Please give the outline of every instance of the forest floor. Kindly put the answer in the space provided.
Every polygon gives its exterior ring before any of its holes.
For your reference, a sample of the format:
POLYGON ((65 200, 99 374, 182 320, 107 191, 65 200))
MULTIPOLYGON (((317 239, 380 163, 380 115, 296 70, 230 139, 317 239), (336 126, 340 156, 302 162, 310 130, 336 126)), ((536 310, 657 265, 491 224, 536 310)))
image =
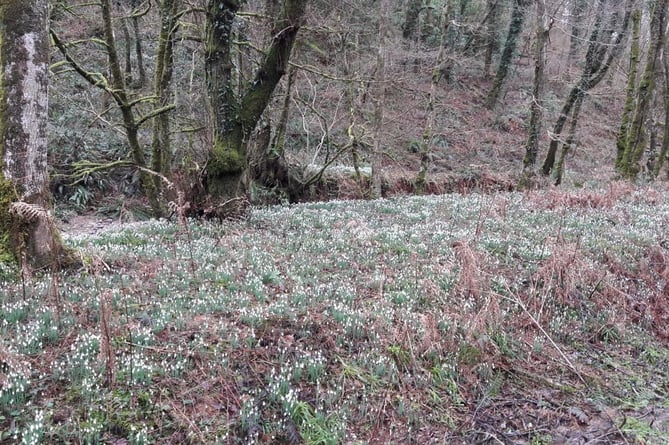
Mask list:
POLYGON ((370 201, 336 201, 253 208, 247 220, 220 223, 189 221, 186 226, 165 220, 124 224, 87 220, 87 229, 65 234, 66 241, 81 251, 85 266, 80 270, 13 279, 5 269, 0 299, 3 335, 0 402, 0 443, 56 443, 165 444, 177 443, 438 444, 660 444, 669 443, 669 195, 662 183, 641 187, 614 181, 604 188, 400 197, 370 201))
MULTIPOLYGON (((423 110, 432 67, 426 63, 422 77, 410 72, 388 91, 384 126, 386 199, 343 201, 363 195, 352 178, 340 178, 316 197, 333 201, 253 208, 247 220, 219 222, 134 221, 131 199, 113 198, 102 213, 95 193, 83 195, 80 215, 58 203, 65 241, 80 251, 84 265, 80 270, 28 275, 0 266, 0 444, 281 444, 669 444, 669 190, 665 182, 633 185, 612 180, 620 100, 604 83, 585 100, 577 147, 569 153, 562 187, 551 187, 551 178, 537 178, 536 189, 516 190, 524 156, 531 70, 513 71, 503 102, 493 112, 481 106, 490 82, 462 64, 452 84, 441 85, 427 196, 409 197, 420 160, 411 145, 423 134, 426 115, 406 110, 423 110)), ((550 131, 570 84, 569 73, 550 72, 539 164, 543 161, 550 131)))

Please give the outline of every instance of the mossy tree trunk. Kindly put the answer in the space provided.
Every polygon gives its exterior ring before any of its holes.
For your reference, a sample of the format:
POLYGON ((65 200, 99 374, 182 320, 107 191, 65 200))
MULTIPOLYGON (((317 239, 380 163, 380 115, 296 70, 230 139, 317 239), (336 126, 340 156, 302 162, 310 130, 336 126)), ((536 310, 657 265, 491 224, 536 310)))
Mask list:
POLYGON ((409 0, 406 8, 404 22, 402 26, 402 35, 404 39, 411 40, 415 39, 417 34, 420 14, 423 6, 423 0, 409 0))
MULTIPOLYGON (((163 0, 159 3, 161 22, 161 27, 156 57, 155 80, 154 86, 157 103, 157 107, 162 108, 169 106, 173 99, 170 90, 174 63, 173 56, 174 38, 179 26, 178 17, 178 11, 180 0, 163 0)), ((169 178, 172 161, 170 135, 170 114, 166 112, 156 117, 153 124, 153 133, 151 163, 152 170, 169 178)), ((162 186, 161 180, 158 176, 154 177, 155 189, 160 190, 162 186)))
POLYGON ((502 0, 488 0, 488 20, 486 38, 486 46, 484 58, 484 71, 486 76, 490 75, 491 68, 493 60, 499 49, 499 32, 502 3, 501 5, 502 0))
POLYGON ((624 154, 626 150, 631 117, 634 111, 637 76, 640 57, 640 31, 641 13, 640 9, 636 9, 632 15, 632 33, 630 51, 630 59, 628 76, 626 90, 626 99, 621 120, 621 124, 617 133, 616 146, 617 151, 616 156, 616 169, 621 172, 624 154))
MULTIPOLYGON (((564 127, 576 104, 583 100, 588 91, 598 85, 605 76, 613 62, 618 56, 622 48, 621 43, 629 27, 631 13, 630 5, 634 0, 627 1, 622 12, 618 9, 611 13, 605 26, 603 26, 606 10, 607 0, 599 0, 593 10, 600 11, 590 36, 584 69, 579 80, 572 88, 563 106, 560 114, 553 128, 548 151, 541 170, 544 175, 549 175, 553 171, 559 147, 562 141, 561 136, 564 127)), ((560 179, 564 171, 559 171, 560 179)))
POLYGON ((0 261, 11 258, 25 260, 34 268, 39 268, 73 262, 72 254, 64 246, 49 214, 52 204, 48 186, 47 161, 47 133, 49 44, 47 27, 48 5, 47 0, 1 0, 0 5, 0 247, 0 261))
POLYGON ((252 82, 240 95, 236 94, 233 76, 232 49, 232 33, 234 20, 243 2, 232 0, 209 0, 207 7, 205 49, 205 70, 214 124, 213 144, 207 168, 207 186, 209 194, 216 200, 226 200, 244 195, 248 185, 247 176, 248 172, 247 143, 271 99, 275 89, 287 69, 290 55, 305 11, 306 0, 285 0, 273 31, 273 38, 260 66, 256 71, 252 82))
POLYGON ((564 167, 566 158, 576 142, 576 132, 578 120, 583 102, 586 94, 579 94, 577 97, 573 107, 568 135, 562 147, 559 159, 555 168, 554 177, 554 184, 557 185, 561 184, 564 174, 565 167, 564 167))
POLYGON ((648 140, 645 127, 649 113, 654 90, 657 62, 665 41, 666 11, 669 0, 657 0, 653 8, 650 27, 651 31, 651 39, 646 58, 646 64, 643 76, 637 89, 635 110, 629 128, 625 150, 620 167, 622 174, 631 179, 635 179, 640 170, 639 162, 646 148, 648 140))
POLYGON ((663 96, 664 102, 664 119, 663 138, 659 155, 656 163, 653 168, 653 176, 655 177, 659 176, 661 170, 663 165, 667 160, 667 156, 669 155, 669 58, 668 45, 665 45, 663 49, 663 55, 662 60, 663 64, 664 84, 663 96))
MULTIPOLYGON (((148 198, 154 215, 159 216, 164 210, 159 199, 159 191, 154 180, 148 172, 147 165, 147 160, 139 135, 142 125, 176 108, 173 103, 162 106, 162 98, 156 99, 161 104, 145 114, 139 114, 136 109, 139 104, 156 102, 155 96, 134 97, 132 91, 128 89, 125 76, 121 66, 116 40, 114 34, 112 9, 110 0, 101 0, 99 4, 101 15, 103 30, 104 49, 107 55, 109 64, 109 79, 105 78, 99 73, 89 71, 71 56, 66 45, 52 29, 51 36, 56 46, 70 66, 91 85, 103 90, 112 97, 120 112, 132 161, 141 171, 141 181, 143 191, 148 198)), ((161 156, 152 163, 152 167, 159 173, 163 171, 162 167, 157 166, 158 160, 161 164, 163 160, 161 156)), ((164 77, 167 72, 162 70, 164 77)), ((166 61, 159 59, 159 63, 166 61)))
POLYGON ((528 173, 535 166, 537 157, 543 119, 543 96, 546 46, 552 22, 546 14, 546 7, 545 0, 537 0, 534 58, 533 98, 530 107, 530 120, 524 160, 524 168, 528 173))
POLYGON ((433 153, 432 152, 432 146, 434 142, 434 129, 436 117, 436 112, 435 105, 437 94, 437 87, 444 73, 443 68, 445 63, 447 38, 450 22, 451 21, 447 19, 451 16, 453 7, 452 0, 447 0, 443 7, 441 21, 442 26, 441 31, 441 37, 439 50, 432 73, 430 91, 428 95, 426 109, 426 121, 422 137, 420 152, 421 157, 420 164, 420 168, 415 180, 415 189, 417 194, 424 194, 427 190, 427 176, 432 164, 433 153))
MULTIPOLYGON (((112 20, 111 0, 101 0, 100 4, 103 23, 105 44, 107 52, 111 77, 111 87, 115 94, 114 97, 121 112, 129 146, 134 161, 139 167, 146 168, 147 164, 145 155, 139 139, 139 130, 142 122, 135 118, 134 103, 129 97, 118 53, 112 20)), ((160 215, 162 211, 157 194, 157 190, 151 177, 145 172, 141 172, 142 186, 149 200, 152 210, 156 215, 160 215)))
POLYGON ((530 4, 530 0, 514 0, 510 24, 504 48, 492 87, 486 99, 486 106, 489 110, 494 108, 499 98, 516 50, 517 42, 522 30, 527 8, 530 4))

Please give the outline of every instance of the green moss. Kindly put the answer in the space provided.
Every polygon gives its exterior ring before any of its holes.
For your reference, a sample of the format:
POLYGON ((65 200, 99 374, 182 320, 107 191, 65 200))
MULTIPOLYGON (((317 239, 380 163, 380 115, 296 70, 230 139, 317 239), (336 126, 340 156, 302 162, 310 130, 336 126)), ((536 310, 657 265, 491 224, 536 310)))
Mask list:
POLYGON ((12 202, 16 201, 17 198, 15 189, 11 181, 5 180, 0 173, 0 263, 14 262, 16 260, 10 241, 10 232, 13 225, 13 219, 9 213, 9 209, 12 202))
POLYGON ((212 155, 209 166, 209 174, 213 176, 224 176, 230 174, 243 172, 245 160, 242 151, 230 146, 223 141, 218 140, 213 147, 212 155))

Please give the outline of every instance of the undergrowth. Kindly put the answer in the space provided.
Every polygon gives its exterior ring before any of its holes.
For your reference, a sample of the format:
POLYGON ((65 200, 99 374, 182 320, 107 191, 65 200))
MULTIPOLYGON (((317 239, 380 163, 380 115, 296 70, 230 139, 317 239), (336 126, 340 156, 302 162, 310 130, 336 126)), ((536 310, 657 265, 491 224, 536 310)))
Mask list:
POLYGON ((664 191, 634 189, 616 183, 601 191, 451 195, 367 201, 340 201, 254 209, 248 220, 229 223, 155 221, 128 225, 93 236, 66 236, 68 243, 81 250, 87 266, 76 272, 60 273, 56 279, 48 274, 34 279, 25 289, 5 273, 0 293, 2 346, 0 352, 0 443, 205 443, 209 444, 294 443, 318 444, 399 443, 545 443, 603 437, 610 443, 666 443, 669 438, 668 376, 669 302, 668 200, 664 191))

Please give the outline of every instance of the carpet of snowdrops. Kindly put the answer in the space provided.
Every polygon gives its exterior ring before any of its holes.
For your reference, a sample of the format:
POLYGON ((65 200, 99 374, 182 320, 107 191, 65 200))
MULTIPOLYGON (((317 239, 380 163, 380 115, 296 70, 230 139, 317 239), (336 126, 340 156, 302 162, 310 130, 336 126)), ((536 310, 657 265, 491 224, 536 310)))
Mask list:
POLYGON ((163 443, 251 444, 256 443, 357 444, 375 443, 558 443, 605 436, 610 443, 668 443, 666 414, 669 386, 669 194, 652 188, 635 189, 616 183, 603 190, 429 196, 362 201, 336 201, 253 209, 247 221, 189 221, 186 226, 164 220, 127 224, 92 235, 63 234, 67 243, 80 251, 84 266, 74 271, 35 274, 18 279, 13 268, 1 268, 0 443, 144 444, 163 443))

